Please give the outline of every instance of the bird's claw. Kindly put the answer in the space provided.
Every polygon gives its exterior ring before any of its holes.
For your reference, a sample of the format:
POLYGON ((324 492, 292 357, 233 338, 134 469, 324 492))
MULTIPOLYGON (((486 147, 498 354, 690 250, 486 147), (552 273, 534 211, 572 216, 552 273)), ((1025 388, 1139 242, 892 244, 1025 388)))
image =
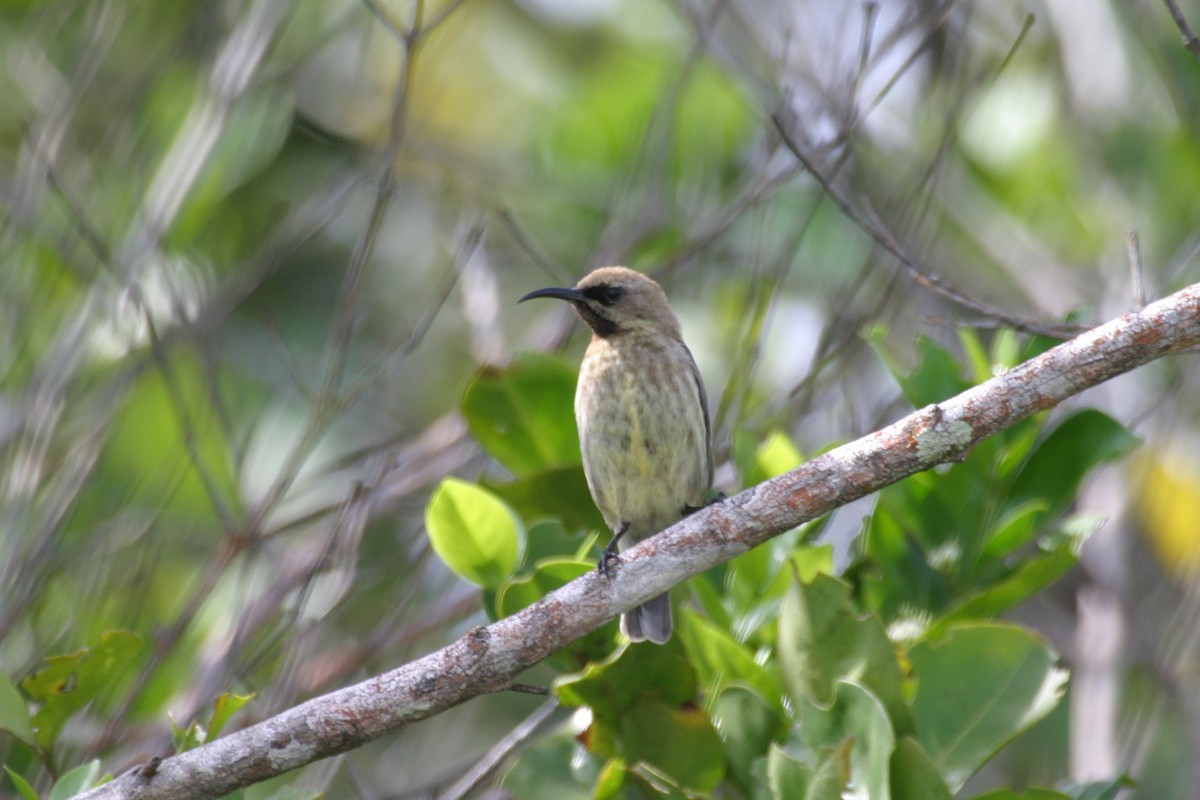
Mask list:
POLYGON ((615 565, 620 563, 620 559, 615 549, 610 546, 605 549, 600 558, 597 567, 599 572, 605 577, 611 579, 614 573, 615 565))

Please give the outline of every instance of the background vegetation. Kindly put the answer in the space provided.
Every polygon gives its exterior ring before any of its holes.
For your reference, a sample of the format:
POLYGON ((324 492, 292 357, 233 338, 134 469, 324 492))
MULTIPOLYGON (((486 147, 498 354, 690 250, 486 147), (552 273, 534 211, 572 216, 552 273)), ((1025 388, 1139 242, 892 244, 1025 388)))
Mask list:
MULTIPOLYGON (((1163 2, 635 2, 631 0, 412 2, 15 2, 0 6, 0 515, 0 758, 16 787, 58 795, 220 731, 400 663, 526 602, 592 563, 599 520, 581 484, 569 399, 585 336, 563 308, 513 306, 521 294, 614 262, 652 272, 665 286, 709 387, 723 489, 731 493, 1016 363, 1081 323, 1099 322, 1196 280, 1200 227, 1200 67, 1163 2)), ((1007 797, 1005 787, 1056 787, 1066 796, 1110 796, 1132 774, 1128 797, 1200 797, 1196 573, 1200 511, 1199 370, 1183 355, 1151 365, 978 448, 965 463, 912 478, 680 588, 681 630, 669 648, 619 648, 605 629, 528 676, 580 711, 553 713, 521 744, 510 733, 542 701, 516 693, 480 699, 389 739, 247 793, 328 792, 329 796, 417 797, 446 788, 498 740, 512 745, 499 785, 517 797, 719 793, 725 797, 838 796, 849 780, 860 796, 1007 797)))

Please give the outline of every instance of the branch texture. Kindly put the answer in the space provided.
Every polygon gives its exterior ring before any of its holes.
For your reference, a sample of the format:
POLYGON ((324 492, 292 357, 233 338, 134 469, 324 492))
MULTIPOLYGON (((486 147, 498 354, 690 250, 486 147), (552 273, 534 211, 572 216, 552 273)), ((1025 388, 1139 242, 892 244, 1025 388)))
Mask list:
POLYGON ((592 571, 515 615, 472 631, 447 647, 384 674, 309 701, 276 716, 148 768, 137 768, 101 787, 79 796, 90 799, 216 798, 243 787, 351 749, 485 693, 504 689, 522 672, 577 638, 684 580, 740 554, 774 536, 915 473, 964 456, 974 444, 1080 392, 1169 353, 1200 344, 1200 283, 1085 333, 1001 375, 944 402, 918 410, 886 428, 831 451, 791 471, 702 510, 624 553, 612 580, 592 571))

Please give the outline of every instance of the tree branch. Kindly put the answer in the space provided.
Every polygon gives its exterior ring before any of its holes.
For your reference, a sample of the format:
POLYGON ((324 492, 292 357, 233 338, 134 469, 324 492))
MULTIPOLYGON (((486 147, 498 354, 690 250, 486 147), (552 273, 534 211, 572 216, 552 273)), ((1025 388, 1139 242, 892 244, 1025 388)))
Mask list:
POLYGON ((1181 35, 1184 48, 1196 55, 1200 56, 1200 39, 1191 28, 1175 0, 1164 0, 1167 7, 1181 35))
POLYGON ((774 536, 915 473, 962 457, 978 442, 1069 397, 1166 354, 1200 344, 1200 283, 1092 330, 947 401, 918 410, 886 428, 831 451, 791 471, 702 510, 622 554, 622 562, 611 580, 591 571, 513 616, 473 630, 447 647, 384 674, 309 701, 266 720, 191 751, 161 761, 154 770, 138 768, 82 796, 88 800, 212 798, 354 748, 485 693, 506 689, 519 673, 614 617, 684 580, 742 553, 774 536))

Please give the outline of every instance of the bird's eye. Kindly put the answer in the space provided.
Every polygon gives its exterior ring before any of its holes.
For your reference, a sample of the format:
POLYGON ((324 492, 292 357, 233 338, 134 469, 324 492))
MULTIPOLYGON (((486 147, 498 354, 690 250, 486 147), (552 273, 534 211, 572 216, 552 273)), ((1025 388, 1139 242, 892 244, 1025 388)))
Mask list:
POLYGON ((616 285, 610 285, 605 288, 601 298, 601 302, 606 305, 611 305, 620 299, 624 293, 623 287, 616 285))

